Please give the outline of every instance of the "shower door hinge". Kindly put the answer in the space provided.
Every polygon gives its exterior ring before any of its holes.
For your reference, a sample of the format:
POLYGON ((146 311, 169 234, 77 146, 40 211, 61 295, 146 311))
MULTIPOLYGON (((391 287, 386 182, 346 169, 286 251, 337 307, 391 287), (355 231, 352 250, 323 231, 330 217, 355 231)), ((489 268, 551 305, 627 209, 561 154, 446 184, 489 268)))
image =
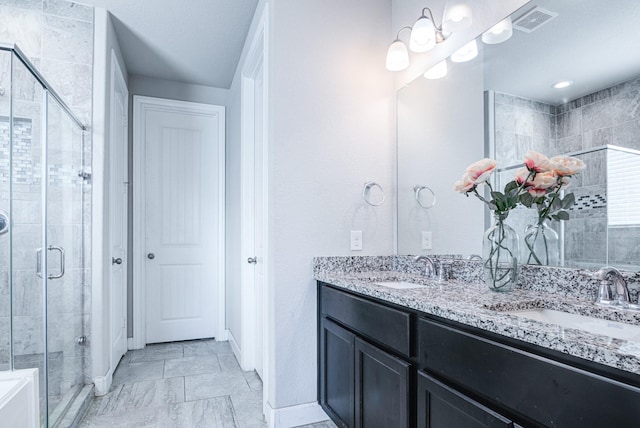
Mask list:
POLYGON ((87 180, 91 179, 91 173, 83 170, 79 170, 81 171, 78 171, 78 176, 85 180, 87 180))

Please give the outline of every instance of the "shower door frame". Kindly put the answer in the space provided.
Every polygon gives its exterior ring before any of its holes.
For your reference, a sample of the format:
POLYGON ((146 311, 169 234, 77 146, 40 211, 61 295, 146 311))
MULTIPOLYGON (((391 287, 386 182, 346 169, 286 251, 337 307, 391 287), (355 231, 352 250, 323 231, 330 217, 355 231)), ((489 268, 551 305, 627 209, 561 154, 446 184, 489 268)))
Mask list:
MULTIPOLYGON (((77 127, 82 134, 82 151, 84 150, 85 134, 87 128, 72 111, 19 47, 15 44, 0 43, 0 51, 8 52, 11 56, 10 63, 10 78, 13 86, 14 61, 17 59, 26 69, 41 87, 42 93, 40 104, 41 150, 41 163, 40 167, 41 179, 40 199, 41 205, 41 232, 40 241, 41 251, 36 253, 38 267, 35 272, 41 279, 43 298, 42 308, 43 326, 43 358, 42 362, 44 402, 41 418, 44 428, 48 428, 50 424, 49 393, 49 364, 48 289, 50 280, 61 278, 64 274, 64 251, 59 247, 50 247, 48 238, 49 230, 48 216, 49 190, 49 175, 48 154, 49 144, 48 135, 49 107, 51 102, 62 110, 77 127), (60 251, 61 263, 61 272, 57 275, 49 275, 48 264, 48 256, 51 249, 56 249, 60 251)), ((13 102, 14 94, 12 90, 9 111, 9 238, 10 254, 13 250, 12 226, 13 222, 13 179, 12 175, 13 165, 13 138, 14 106, 13 102)), ((9 348, 10 355, 9 362, 10 371, 15 369, 14 325, 13 297, 10 297, 9 348)), ((13 267, 10 256, 8 284, 9 290, 13 290, 13 267)), ((84 205, 82 197, 80 204, 84 205)), ((80 192, 85 193, 81 187, 80 192)), ((82 239, 84 246, 84 235, 82 239)))

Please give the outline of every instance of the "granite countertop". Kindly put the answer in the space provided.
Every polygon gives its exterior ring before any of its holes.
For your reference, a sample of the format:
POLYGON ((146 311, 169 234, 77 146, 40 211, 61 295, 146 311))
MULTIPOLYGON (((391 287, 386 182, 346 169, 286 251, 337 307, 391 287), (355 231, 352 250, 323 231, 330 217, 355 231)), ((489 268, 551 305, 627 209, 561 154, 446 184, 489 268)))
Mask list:
POLYGON ((532 320, 513 315, 504 311, 533 308, 545 308, 640 325, 640 312, 599 307, 588 301, 551 294, 533 290, 517 289, 509 293, 497 293, 489 291, 486 285, 480 282, 465 282, 452 280, 442 283, 415 274, 392 271, 363 271, 357 272, 329 271, 320 269, 314 272, 315 279, 347 290, 488 331, 633 373, 640 374, 640 342, 624 340, 532 320), (426 285, 420 288, 406 289, 396 289, 374 284, 381 281, 405 281, 426 285))

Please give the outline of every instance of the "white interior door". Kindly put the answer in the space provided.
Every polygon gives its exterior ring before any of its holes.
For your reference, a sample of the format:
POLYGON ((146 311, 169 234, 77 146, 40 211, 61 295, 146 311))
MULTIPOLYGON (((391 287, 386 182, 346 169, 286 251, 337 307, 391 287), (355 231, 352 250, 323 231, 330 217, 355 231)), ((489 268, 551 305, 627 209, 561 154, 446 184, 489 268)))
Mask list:
POLYGON ((264 218, 263 171, 263 101, 264 91, 262 65, 258 69, 254 85, 255 102, 254 107, 254 189, 254 252, 256 260, 254 267, 255 323, 255 369, 259 376, 263 378, 263 343, 265 332, 265 325, 263 321, 264 286, 264 218))
POLYGON ((111 272, 110 297, 111 332, 111 368, 114 369, 126 351, 126 312, 127 256, 126 252, 127 240, 128 192, 128 150, 127 146, 128 136, 127 124, 128 104, 128 94, 125 82, 120 72, 114 55, 112 55, 111 68, 111 108, 110 137, 109 141, 110 149, 110 218, 111 272))
POLYGON ((219 129, 224 125, 224 115, 205 115, 179 106, 191 104, 175 102, 176 108, 147 109, 143 121, 144 132, 145 172, 144 182, 145 192, 145 247, 146 343, 164 342, 214 337, 217 330, 217 306, 216 293, 220 286, 216 273, 219 268, 220 212, 218 205, 220 198, 218 166, 221 141, 219 129))

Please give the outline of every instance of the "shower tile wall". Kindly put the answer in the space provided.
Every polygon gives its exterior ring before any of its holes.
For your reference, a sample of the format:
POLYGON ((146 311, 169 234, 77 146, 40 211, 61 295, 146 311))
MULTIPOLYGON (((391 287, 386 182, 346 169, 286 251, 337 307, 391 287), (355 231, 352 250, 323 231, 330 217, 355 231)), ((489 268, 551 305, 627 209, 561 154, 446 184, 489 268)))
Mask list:
MULTIPOLYGON (((82 122, 91 125, 93 37, 93 8, 65 0, 0 0, 0 42, 17 44, 24 52, 82 122)), ((50 388, 52 394, 59 393, 71 385, 90 381, 88 348, 75 345, 75 335, 66 332, 81 331, 89 333, 90 285, 90 244, 90 183, 84 183, 84 205, 70 214, 60 203, 49 206, 49 233, 53 240, 56 235, 70 237, 62 245, 68 249, 66 276, 49 289, 49 350, 60 358, 50 358, 51 370, 50 388), (79 253, 84 246, 84 259, 74 258, 71 253, 79 253), (84 368, 83 373, 73 369, 79 360, 84 368)), ((14 79, 14 96, 22 100, 14 102, 14 170, 13 203, 14 217, 19 223, 14 224, 14 240, 35 241, 34 248, 40 238, 40 162, 40 98, 33 83, 27 80, 26 71, 21 71, 14 79)), ((16 362, 25 361, 43 352, 41 340, 37 340, 42 334, 42 291, 33 287, 33 268, 35 261, 33 254, 18 254, 14 264, 14 329, 19 340, 16 344, 16 362)), ((82 183, 76 173, 91 164, 91 136, 88 132, 85 136, 84 153, 74 155, 57 145, 49 159, 49 193, 54 194, 70 187, 81 189, 82 183)), ((8 186, 3 184, 8 178, 8 124, 10 75, 7 61, 4 57, 0 68, 0 110, 0 210, 8 210, 8 186)), ((0 365, 6 366, 8 359, 8 298, 7 249, 0 245, 0 316, 0 365)), ((81 139, 80 135, 63 135, 63 118, 51 111, 48 135, 81 139)), ((74 197, 81 198, 79 190, 74 197)))
MULTIPOLYGON (((509 165, 521 165, 525 152, 531 150, 554 156, 610 144, 640 150, 640 77, 597 92, 558 106, 554 106, 501 93, 495 93, 495 115, 496 119, 495 154, 502 167, 509 165)), ((571 219, 565 223, 565 257, 567 265, 581 267, 599 266, 607 263, 622 266, 640 266, 640 227, 607 228, 607 150, 604 149, 578 156, 588 165, 584 173, 574 177, 570 188, 575 194, 578 203, 571 209, 571 219)), ((520 208, 510 215, 509 221, 520 235, 524 235, 524 227, 535 219, 535 212, 520 208)), ((513 178, 513 173, 508 171, 500 174, 499 178, 501 185, 513 178)))

